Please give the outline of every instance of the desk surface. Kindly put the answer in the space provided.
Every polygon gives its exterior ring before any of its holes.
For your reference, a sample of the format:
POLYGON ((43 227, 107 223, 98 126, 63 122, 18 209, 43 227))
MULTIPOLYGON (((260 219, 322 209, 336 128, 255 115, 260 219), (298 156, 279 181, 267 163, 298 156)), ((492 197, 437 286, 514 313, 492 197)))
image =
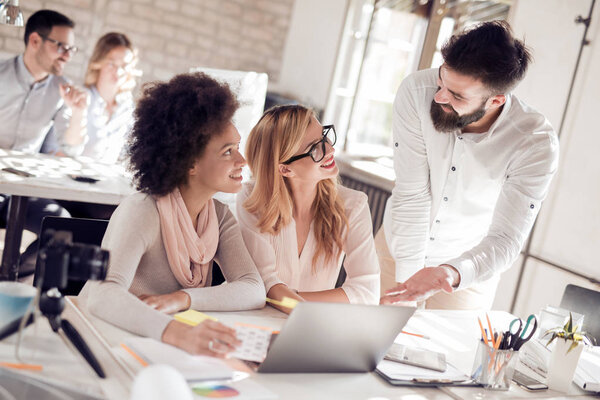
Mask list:
MULTIPOLYGON (((38 337, 26 336, 25 342, 29 352, 36 342, 38 349, 37 362, 44 365, 44 372, 27 374, 46 379, 68 381, 71 386, 86 391, 89 395, 117 399, 127 399, 135 373, 135 361, 123 359, 128 355, 118 352, 120 342, 125 338, 132 335, 92 316, 88 316, 85 310, 68 304, 64 314, 80 331, 98 358, 107 373, 107 380, 97 379, 90 368, 77 355, 73 355, 56 335, 50 333, 45 320, 41 320, 38 337)), ((374 373, 330 374, 260 374, 252 373, 250 379, 278 395, 280 399, 410 399, 483 399, 548 398, 562 395, 551 391, 530 393, 513 384, 509 392, 492 392, 477 388, 427 388, 395 387, 388 384, 374 373)), ((396 342, 424 347, 446 353, 448 361, 467 373, 472 366, 479 331, 474 312, 456 311, 418 311, 405 329, 412 332, 426 333, 433 339, 429 340, 400 334, 396 342)), ((208 312, 224 323, 244 322, 280 329, 285 322, 285 315, 270 307, 260 310, 225 313, 208 312)), ((0 358, 7 360, 13 359, 15 337, 0 342, 0 358)), ((489 315, 499 324, 512 318, 508 313, 493 312, 489 315)), ((568 397, 591 398, 574 385, 568 397)), ((34 327, 29 327, 29 336, 34 327)))
POLYGON ((134 192, 130 178, 126 177, 124 168, 118 165, 108 165, 99 163, 87 158, 80 158, 58 157, 42 154, 27 154, 10 150, 0 150, 0 169, 10 167, 32 173, 35 177, 24 177, 5 171, 0 171, 0 193, 13 195, 88 202, 103 204, 119 204, 123 198, 134 192), (69 177, 70 174, 99 178, 97 183, 88 183, 75 181, 69 177))

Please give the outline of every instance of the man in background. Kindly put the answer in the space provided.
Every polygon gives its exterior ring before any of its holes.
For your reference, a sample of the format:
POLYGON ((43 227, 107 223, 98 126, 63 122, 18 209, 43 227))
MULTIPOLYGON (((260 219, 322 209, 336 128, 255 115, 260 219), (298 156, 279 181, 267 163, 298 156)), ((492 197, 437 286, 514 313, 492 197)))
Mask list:
POLYGON ((453 37, 441 48, 444 61, 441 67, 417 72, 406 78, 399 89, 394 105, 393 124, 395 187, 387 204, 383 229, 376 238, 382 271, 382 292, 388 291, 380 301, 384 304, 412 301, 425 301, 427 308, 465 309, 490 309, 501 272, 512 265, 532 227, 558 165, 558 142, 555 132, 545 117, 526 105, 510 92, 524 76, 531 57, 523 43, 513 37, 508 24, 498 21, 484 23, 453 37))
MULTIPOLYGON (((23 54, 0 62, 0 148, 35 153, 39 152, 44 141, 50 130, 54 130, 57 141, 49 148, 53 153, 73 155, 82 149, 85 136, 85 113, 87 106, 87 96, 86 92, 73 86, 62 76, 65 66, 77 50, 74 44, 74 22, 62 14, 51 10, 40 10, 33 14, 27 21, 24 38, 25 50, 23 54)), ((41 220, 45 215, 69 215, 50 199, 30 199, 24 228, 39 235, 41 220)), ((9 196, 0 196, 0 217, 6 218, 8 210, 9 196)), ((26 252, 35 255, 37 244, 34 243, 26 252)), ((19 271, 21 275, 32 271, 19 271)), ((31 264, 28 269, 32 270, 31 264)))

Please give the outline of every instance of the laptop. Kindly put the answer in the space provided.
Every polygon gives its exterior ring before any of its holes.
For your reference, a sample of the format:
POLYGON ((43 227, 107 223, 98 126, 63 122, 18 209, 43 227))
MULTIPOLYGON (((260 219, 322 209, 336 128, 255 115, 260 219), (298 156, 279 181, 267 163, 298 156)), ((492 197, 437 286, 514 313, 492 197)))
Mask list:
POLYGON ((368 372, 374 370, 414 312, 414 307, 364 305, 332 303, 303 302, 298 304, 290 315, 279 335, 273 340, 264 360, 256 371, 264 373, 368 372))

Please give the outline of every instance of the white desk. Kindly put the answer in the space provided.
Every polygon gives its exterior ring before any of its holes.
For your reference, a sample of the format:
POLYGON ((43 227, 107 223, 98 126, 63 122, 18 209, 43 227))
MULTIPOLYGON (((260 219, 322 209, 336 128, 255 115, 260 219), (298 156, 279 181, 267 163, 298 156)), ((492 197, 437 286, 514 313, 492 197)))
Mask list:
POLYGON ((20 245, 28 198, 33 197, 88 202, 102 204, 119 204, 124 197, 134 192, 130 178, 126 177, 124 170, 121 166, 112 166, 99 163, 87 158, 76 159, 65 157, 58 157, 42 154, 25 154, 20 152, 0 149, 0 188, 0 193, 11 195, 2 262, 0 269, 0 279, 16 280, 17 275, 20 245), (70 174, 89 176, 99 178, 100 182, 92 183, 78 182, 68 178, 70 174), (11 167, 34 174, 34 177, 24 177, 7 172, 1 170, 6 167, 11 167))
MULTIPOLYGON (((249 379, 253 380, 278 395, 280 399, 370 399, 374 400, 395 399, 417 400, 426 399, 500 399, 570 397, 591 398, 574 385, 568 396, 551 391, 530 393, 513 384, 508 392, 493 392, 478 388, 427 388, 393 387, 374 373, 328 374, 260 374, 252 373, 249 379)), ((59 344, 60 340, 46 329, 38 339, 43 347, 52 349, 52 357, 42 350, 44 372, 31 374, 71 383, 76 387, 87 387, 89 393, 113 399, 127 399, 135 373, 141 367, 123 351, 119 352, 119 343, 130 334, 94 317, 87 316, 87 323, 100 334, 98 338, 82 318, 78 317, 77 311, 68 306, 64 313, 80 331, 98 358, 107 374, 107 379, 101 380, 96 377, 90 367, 59 344), (47 367, 44 360, 50 363, 47 367), (80 371, 75 374, 70 371, 80 371)), ((472 312, 432 311, 419 311, 408 323, 406 331, 427 333, 433 339, 427 340, 401 334, 397 340, 403 343, 417 345, 446 353, 449 362, 466 372, 470 372, 474 358, 475 344, 479 339, 476 314, 472 312)), ((279 328, 284 324, 286 316, 272 308, 267 307, 261 310, 225 313, 207 313, 226 323, 243 322, 279 328)), ((11 360, 13 337, 0 343, 0 359, 11 360)), ((511 318, 509 314, 501 312, 491 312, 490 317, 498 324, 511 318)), ((34 341, 29 339, 30 348, 34 341)), ((242 363, 234 364, 244 368, 242 363)))

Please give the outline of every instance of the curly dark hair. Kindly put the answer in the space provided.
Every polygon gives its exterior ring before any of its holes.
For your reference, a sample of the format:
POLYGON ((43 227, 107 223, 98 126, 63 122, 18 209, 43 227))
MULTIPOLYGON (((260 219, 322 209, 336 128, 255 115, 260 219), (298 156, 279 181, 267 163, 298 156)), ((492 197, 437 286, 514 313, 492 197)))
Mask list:
POLYGON ((524 76, 531 58, 530 52, 523 42, 514 38, 508 23, 504 21, 491 21, 482 23, 457 35, 452 36, 444 45, 441 50, 444 61, 448 67, 455 71, 478 79, 494 94, 504 94, 511 90, 524 76))
POLYGON ((148 194, 160 196, 168 194, 178 186, 187 182, 189 169, 193 167, 194 162, 202 155, 207 144, 212 137, 221 134, 239 106, 238 102, 226 83, 221 83, 202 73, 179 74, 167 82, 153 82, 144 86, 143 94, 135 111, 135 121, 129 143, 130 168, 133 172, 137 189, 148 194))

